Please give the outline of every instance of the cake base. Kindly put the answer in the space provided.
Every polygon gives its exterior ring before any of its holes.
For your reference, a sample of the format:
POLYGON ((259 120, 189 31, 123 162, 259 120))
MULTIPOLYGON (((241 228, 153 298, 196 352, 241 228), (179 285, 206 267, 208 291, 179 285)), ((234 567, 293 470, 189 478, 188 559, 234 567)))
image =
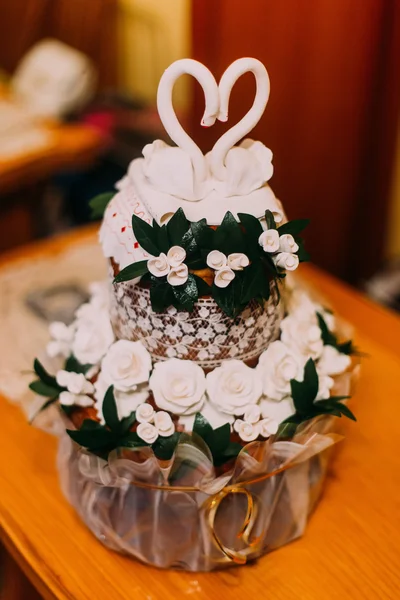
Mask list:
MULTIPOLYGON (((319 443, 299 453, 298 444, 283 442, 273 451, 266 441, 253 443, 253 451, 243 456, 239 477, 232 476, 225 486, 222 478, 195 486, 177 486, 150 482, 157 480, 147 460, 140 464, 127 460, 124 456, 110 455, 108 463, 82 450, 65 434, 60 440, 58 463, 61 484, 64 494, 94 535, 106 546, 114 550, 131 556, 147 564, 161 568, 191 571, 209 571, 249 562, 303 535, 309 517, 320 497, 325 478, 331 446, 337 440, 326 435, 318 435, 319 443), (270 471, 265 472, 266 460, 270 471)), ((330 429, 331 419, 324 419, 317 428, 330 429)))

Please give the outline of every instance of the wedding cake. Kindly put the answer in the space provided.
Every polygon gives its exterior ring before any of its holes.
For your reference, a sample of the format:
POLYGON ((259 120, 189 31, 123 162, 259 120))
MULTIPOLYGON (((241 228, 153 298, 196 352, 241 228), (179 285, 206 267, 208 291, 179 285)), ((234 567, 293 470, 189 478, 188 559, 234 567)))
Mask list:
POLYGON ((157 140, 143 148, 143 157, 133 161, 115 193, 98 197, 91 203, 95 211, 104 211, 99 238, 109 271, 109 282, 92 285, 90 301, 78 308, 74 324, 52 323, 45 365, 35 359, 36 380, 29 387, 44 398, 44 408, 57 406, 67 431, 60 446, 60 471, 64 492, 96 535, 111 547, 158 566, 204 570, 258 556, 302 533, 307 517, 317 499, 324 472, 325 450, 337 440, 332 428, 332 416, 354 417, 346 404, 354 363, 352 342, 342 342, 334 314, 288 276, 308 257, 300 235, 308 220, 290 221, 268 183, 273 173, 272 152, 260 142, 246 138, 263 115, 271 89, 266 69, 258 60, 243 57, 228 67, 218 84, 207 67, 191 59, 178 60, 165 71, 158 87, 157 107, 162 122, 175 147, 157 140), (179 123, 171 103, 174 82, 185 72, 195 77, 203 89, 206 103, 201 125, 209 128, 218 120, 227 122, 230 93, 239 77, 250 70, 257 79, 254 104, 241 121, 228 130, 205 156, 179 123), (299 518, 293 476, 296 472, 298 491, 305 490, 309 500, 299 518), (181 526, 185 514, 184 542, 167 542, 181 526), (297 473, 307 465, 308 471, 301 480, 297 473), (229 494, 231 502, 218 505, 229 494))

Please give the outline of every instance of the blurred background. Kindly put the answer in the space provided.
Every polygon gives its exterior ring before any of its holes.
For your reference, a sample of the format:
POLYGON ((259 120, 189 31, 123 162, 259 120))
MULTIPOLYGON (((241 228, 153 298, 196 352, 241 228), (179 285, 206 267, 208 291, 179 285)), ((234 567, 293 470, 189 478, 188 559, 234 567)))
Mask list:
MULTIPOLYGON (((0 0, 0 251, 89 222, 88 200, 100 192, 110 191, 147 142, 166 137, 154 107, 158 81, 164 69, 176 59, 189 56, 204 62, 218 79, 231 61, 246 55, 256 57, 266 64, 271 80, 271 95, 266 112, 251 137, 262 140, 274 153, 275 172, 271 184, 276 195, 281 199, 290 218, 312 217, 306 242, 314 262, 343 280, 367 290, 371 296, 393 307, 400 307, 400 1, 389 0, 236 0, 0 0)), ((211 130, 199 127, 204 105, 203 93, 193 80, 182 78, 175 88, 175 106, 181 121, 204 152, 208 150, 227 127, 218 122, 211 130)), ((237 84, 231 98, 229 128, 251 106, 255 88, 254 78, 248 73, 237 84)))

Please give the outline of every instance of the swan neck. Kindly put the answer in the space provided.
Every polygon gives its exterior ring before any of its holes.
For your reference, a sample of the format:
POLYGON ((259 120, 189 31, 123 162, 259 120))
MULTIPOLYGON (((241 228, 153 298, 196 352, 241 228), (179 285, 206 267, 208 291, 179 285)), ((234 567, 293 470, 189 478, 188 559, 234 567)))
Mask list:
POLYGON ((181 150, 189 155, 192 163, 195 178, 195 182, 203 182, 207 177, 207 166, 205 158, 203 154, 196 144, 184 130, 179 121, 175 113, 172 102, 172 95, 174 84, 181 75, 185 74, 189 74, 196 78, 202 87, 205 95, 206 105, 203 120, 209 122, 213 115, 215 115, 214 120, 219 110, 219 99, 218 88, 214 78, 210 71, 202 64, 191 59, 183 59, 172 64, 164 73, 160 80, 157 95, 157 106, 159 115, 165 129, 171 139, 181 150))

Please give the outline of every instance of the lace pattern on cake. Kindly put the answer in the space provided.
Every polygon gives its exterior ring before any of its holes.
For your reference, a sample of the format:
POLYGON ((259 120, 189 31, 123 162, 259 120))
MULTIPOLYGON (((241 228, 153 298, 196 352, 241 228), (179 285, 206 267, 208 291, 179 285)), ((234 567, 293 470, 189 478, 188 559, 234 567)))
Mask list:
POLYGON ((247 361, 257 357, 279 336, 279 328, 283 315, 282 303, 277 304, 276 291, 271 292, 271 298, 261 306, 255 301, 250 302, 247 308, 234 320, 226 316, 212 298, 200 298, 192 312, 181 312, 172 306, 164 313, 154 313, 151 306, 149 291, 129 282, 114 284, 111 296, 111 321, 117 338, 142 342, 151 355, 153 360, 158 361, 174 357, 195 361, 204 368, 213 368, 219 366, 223 360, 234 358, 247 361))

